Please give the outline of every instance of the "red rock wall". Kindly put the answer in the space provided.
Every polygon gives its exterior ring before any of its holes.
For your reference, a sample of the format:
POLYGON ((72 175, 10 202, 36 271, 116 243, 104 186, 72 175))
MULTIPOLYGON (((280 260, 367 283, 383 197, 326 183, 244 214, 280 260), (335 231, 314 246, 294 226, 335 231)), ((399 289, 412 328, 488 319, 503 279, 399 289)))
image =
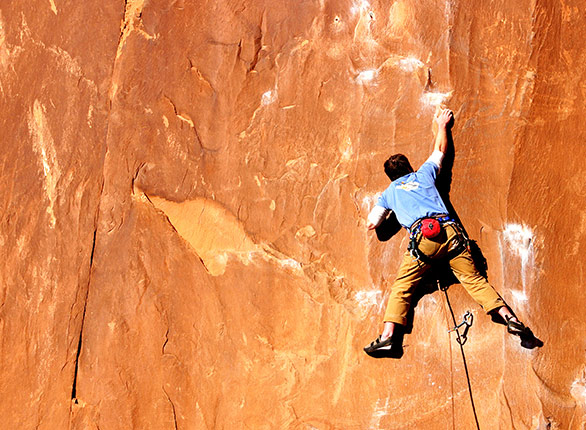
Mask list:
POLYGON ((527 350, 484 315, 459 285, 448 289, 457 316, 470 308, 476 317, 465 350, 481 429, 583 429, 586 419, 584 280, 586 175, 584 137, 586 55, 583 50, 584 6, 582 2, 426 1, 191 1, 129 0, 125 1, 8 1, 0 4, 0 122, 2 133, 0 204, 0 250, 4 263, 0 276, 0 412, 7 428, 70 429, 241 429, 474 429, 463 365, 442 294, 426 294, 416 306, 412 332, 405 336, 402 359, 371 359, 361 350, 379 331, 383 307, 407 240, 402 232, 383 244, 364 230, 366 214, 387 181, 380 165, 390 153, 403 152, 418 166, 432 149, 431 118, 438 103, 445 103, 455 111, 455 154, 450 198, 461 219, 486 256, 491 281, 545 345, 527 350))

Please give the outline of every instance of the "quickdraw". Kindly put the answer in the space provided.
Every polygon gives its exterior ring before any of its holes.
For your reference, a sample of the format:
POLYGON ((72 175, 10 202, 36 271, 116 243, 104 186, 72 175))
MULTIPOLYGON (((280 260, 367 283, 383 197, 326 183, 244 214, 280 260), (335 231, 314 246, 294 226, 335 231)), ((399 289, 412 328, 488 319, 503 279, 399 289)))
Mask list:
POLYGON ((468 309, 463 317, 463 321, 459 324, 450 329, 448 329, 448 333, 455 332, 457 333, 457 341, 460 345, 464 345, 466 343, 468 330, 469 330, 473 323, 473 315, 468 309), (462 326, 466 326, 461 334, 459 330, 462 326))

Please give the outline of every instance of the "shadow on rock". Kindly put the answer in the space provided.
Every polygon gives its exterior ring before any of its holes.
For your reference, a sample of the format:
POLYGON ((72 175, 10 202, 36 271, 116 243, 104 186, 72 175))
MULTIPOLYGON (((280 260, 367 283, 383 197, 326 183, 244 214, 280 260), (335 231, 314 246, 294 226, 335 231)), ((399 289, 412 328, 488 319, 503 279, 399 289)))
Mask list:
POLYGON ((484 278, 488 278, 488 265, 487 260, 484 256, 480 248, 475 240, 469 239, 468 244, 469 244, 469 248, 475 267, 484 278))
POLYGON ((391 212, 389 216, 385 219, 382 222, 375 230, 378 240, 382 242, 387 241, 399 232, 402 228, 393 212, 391 212))
MULTIPOLYGON (((534 349, 538 347, 542 347, 545 343, 543 341, 536 337, 530 328, 526 326, 525 330, 525 334, 519 335, 521 342, 521 347, 528 349, 534 349)), ((494 323, 502 325, 506 327, 506 321, 497 313, 495 312, 490 314, 491 319, 494 323)), ((513 315, 516 316, 513 311, 513 315)))
POLYGON ((529 328, 527 328, 526 333, 526 334, 520 336, 521 340, 521 346, 524 348, 529 349, 533 349, 539 347, 541 347, 545 344, 541 340, 537 338, 529 328))

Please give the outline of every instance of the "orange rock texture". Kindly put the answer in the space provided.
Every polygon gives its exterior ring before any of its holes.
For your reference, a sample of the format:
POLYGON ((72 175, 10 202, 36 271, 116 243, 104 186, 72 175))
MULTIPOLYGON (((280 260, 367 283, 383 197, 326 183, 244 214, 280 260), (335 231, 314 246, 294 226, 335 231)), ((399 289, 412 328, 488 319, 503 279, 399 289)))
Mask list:
POLYGON ((443 293, 429 291, 418 301, 400 359, 367 357, 361 349, 380 332, 383 308, 408 239, 403 231, 383 243, 365 229, 365 219, 378 194, 389 184, 381 165, 391 153, 403 152, 419 167, 432 150, 432 115, 441 103, 456 113, 450 201, 487 260, 490 281, 544 344, 529 350, 489 319, 458 284, 448 291, 457 318, 470 308, 476 318, 464 349, 481 429, 583 429, 586 424, 586 322, 585 309, 586 201, 585 134, 586 62, 584 1, 338 0, 152 0, 14 1, 0 3, 0 168, 0 337, 0 416, 8 429, 475 429, 464 368, 443 293))

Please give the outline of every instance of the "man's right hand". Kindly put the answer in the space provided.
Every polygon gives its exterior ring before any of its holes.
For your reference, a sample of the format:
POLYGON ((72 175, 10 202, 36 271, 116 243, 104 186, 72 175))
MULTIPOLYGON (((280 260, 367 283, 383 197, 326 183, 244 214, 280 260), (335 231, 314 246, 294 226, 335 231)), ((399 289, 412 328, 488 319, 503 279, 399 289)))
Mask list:
POLYGON ((453 114, 451 110, 447 109, 441 109, 443 110, 437 112, 434 118, 434 120, 437 124, 439 128, 444 128, 444 129, 453 122, 453 114))

